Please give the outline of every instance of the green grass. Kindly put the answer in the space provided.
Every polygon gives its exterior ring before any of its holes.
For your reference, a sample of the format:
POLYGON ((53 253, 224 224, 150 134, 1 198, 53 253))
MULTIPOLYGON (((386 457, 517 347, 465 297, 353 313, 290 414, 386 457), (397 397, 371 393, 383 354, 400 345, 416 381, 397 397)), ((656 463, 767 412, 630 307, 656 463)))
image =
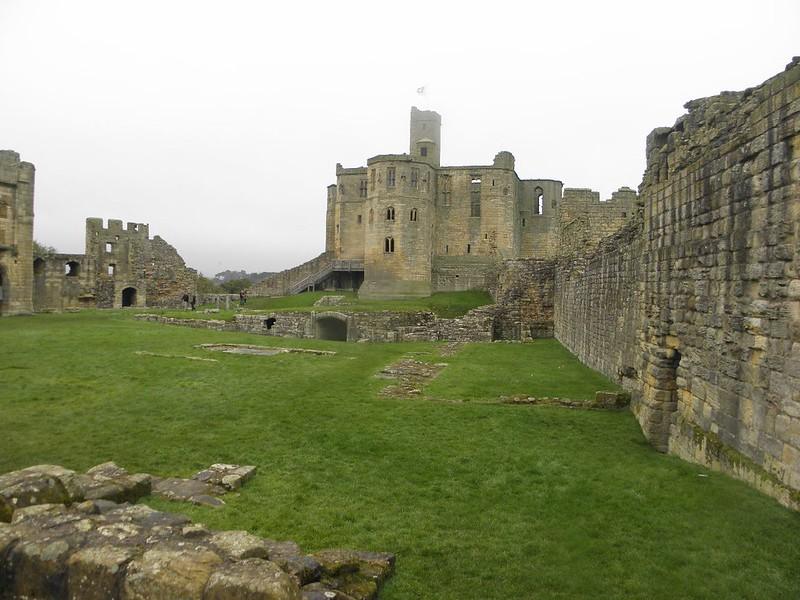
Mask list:
MULTIPOLYGON (((213 528, 245 529, 266 537, 295 540, 309 551, 332 546, 394 551, 398 556, 397 570, 381 597, 386 600, 415 599, 765 599, 796 598, 800 583, 800 517, 738 481, 651 450, 629 412, 387 399, 376 394, 386 382, 373 377, 381 367, 411 352, 436 361, 434 344, 362 344, 280 339, 280 345, 335 349, 335 357, 289 354, 261 357, 203 353, 192 345, 205 342, 275 343, 274 339, 137 322, 127 313, 110 311, 0 319, 0 472, 48 461, 79 470, 110 459, 134 471, 186 476, 216 461, 256 464, 260 473, 220 511, 151 499, 158 508, 183 512, 213 528), (136 355, 135 350, 215 357, 218 364, 136 355)), ((554 343, 470 345, 464 355, 442 359, 452 364, 428 390, 449 397, 496 397, 500 388, 538 395, 571 395, 542 391, 580 377, 554 343), (554 358, 547 368, 541 363, 552 351, 554 358)))
MULTIPOLYGON (((244 312, 279 312, 283 311, 304 312, 334 310, 371 312, 384 311, 412 312, 419 311, 431 311, 440 317, 452 318, 462 316, 471 309, 494 302, 486 291, 464 291, 462 292, 440 292, 426 298, 403 300, 362 300, 353 292, 306 292, 298 295, 277 297, 256 297, 248 299, 244 312), (345 296, 345 300, 342 304, 324 307, 313 306, 321 297, 329 295, 345 296)), ((231 310, 222 309, 219 313, 207 314, 201 311, 205 308, 212 308, 212 305, 201 306, 197 311, 148 309, 143 312, 154 312, 178 318, 219 319, 230 320, 241 311, 236 310, 239 302, 231 302, 231 310)))
POLYGON ((578 362, 575 357, 555 340, 545 339, 523 344, 505 343, 483 344, 468 344, 454 356, 440 359, 449 365, 426 389, 427 395, 437 398, 455 400, 475 400, 496 399, 500 396, 529 395, 540 397, 555 397, 579 400, 591 400, 597 391, 617 391, 621 389, 603 376, 578 362))

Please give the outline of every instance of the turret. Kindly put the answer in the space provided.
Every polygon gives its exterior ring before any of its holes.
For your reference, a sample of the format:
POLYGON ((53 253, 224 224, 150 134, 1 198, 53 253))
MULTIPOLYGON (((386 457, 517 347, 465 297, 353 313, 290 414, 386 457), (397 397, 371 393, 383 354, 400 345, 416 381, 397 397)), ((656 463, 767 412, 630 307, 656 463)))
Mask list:
POLYGON ((423 111, 412 106, 410 122, 410 148, 409 153, 413 160, 427 163, 436 168, 440 167, 440 143, 441 117, 436 111, 423 111))

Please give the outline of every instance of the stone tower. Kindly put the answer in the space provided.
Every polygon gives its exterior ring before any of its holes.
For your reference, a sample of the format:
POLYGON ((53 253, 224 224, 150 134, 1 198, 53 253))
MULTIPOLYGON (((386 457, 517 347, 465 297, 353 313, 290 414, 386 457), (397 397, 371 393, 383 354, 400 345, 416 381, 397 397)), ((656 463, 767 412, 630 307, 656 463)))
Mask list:
POLYGON ((30 163, 21 161, 18 153, 7 150, 0 152, 0 315, 10 315, 31 313, 33 309, 32 297, 33 279, 33 204, 35 167, 30 163))
POLYGON ((431 273, 435 222, 436 171, 440 158, 440 129, 441 119, 438 113, 431 111, 421 111, 412 106, 410 124, 410 154, 375 156, 367 161, 368 190, 364 208, 367 216, 364 238, 364 282, 359 291, 360 296, 366 298, 387 298, 428 297, 432 292, 431 273))
POLYGON ((415 160, 427 163, 436 168, 440 167, 440 145, 441 117, 436 111, 423 111, 412 106, 410 121, 410 147, 409 154, 415 160))

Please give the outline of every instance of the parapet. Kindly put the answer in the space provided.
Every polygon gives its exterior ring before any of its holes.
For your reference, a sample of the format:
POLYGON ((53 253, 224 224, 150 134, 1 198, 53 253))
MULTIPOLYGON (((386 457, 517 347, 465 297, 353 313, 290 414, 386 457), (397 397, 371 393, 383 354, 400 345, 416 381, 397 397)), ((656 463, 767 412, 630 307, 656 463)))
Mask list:
POLYGON ((387 154, 377 155, 372 157, 367 160, 367 166, 378 162, 389 161, 400 161, 409 162, 413 160, 409 154, 404 153, 402 154, 387 154))

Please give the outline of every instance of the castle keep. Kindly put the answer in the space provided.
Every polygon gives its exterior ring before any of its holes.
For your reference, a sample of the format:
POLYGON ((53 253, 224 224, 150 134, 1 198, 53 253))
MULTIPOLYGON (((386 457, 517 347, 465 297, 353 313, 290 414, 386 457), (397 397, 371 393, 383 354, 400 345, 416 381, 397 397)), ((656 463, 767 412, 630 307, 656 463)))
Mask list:
POLYGON ((578 242, 582 248, 617 230, 635 212, 637 197, 635 191, 623 187, 606 202, 600 202, 598 193, 585 189, 564 189, 561 181, 550 179, 521 179, 516 172, 514 155, 504 150, 496 154, 491 165, 440 166, 441 117, 438 113, 411 108, 409 153, 379 155, 368 159, 365 167, 349 168, 336 164, 336 183, 328 186, 327 196, 325 252, 314 260, 261 281, 250 290, 253 295, 280 295, 312 289, 357 289, 362 298, 426 297, 435 292, 487 288, 499 262, 508 259, 553 257, 560 248, 578 242))

